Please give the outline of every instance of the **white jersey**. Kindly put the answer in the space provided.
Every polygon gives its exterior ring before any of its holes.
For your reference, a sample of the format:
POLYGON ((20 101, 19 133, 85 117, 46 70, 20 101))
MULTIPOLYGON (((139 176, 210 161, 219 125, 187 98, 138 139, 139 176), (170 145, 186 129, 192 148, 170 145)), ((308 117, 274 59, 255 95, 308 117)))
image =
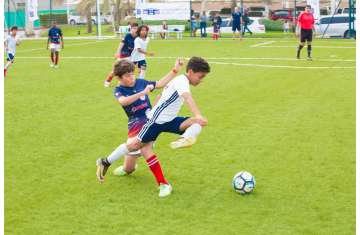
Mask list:
POLYGON ((168 84, 164 89, 161 95, 161 97, 157 104, 153 108, 147 115, 148 119, 158 124, 161 124, 172 121, 175 117, 176 118, 183 104, 184 100, 181 95, 186 92, 190 92, 190 86, 188 78, 184 75, 179 75, 171 81, 168 84))
POLYGON ((140 61, 145 60, 145 54, 139 52, 137 49, 141 49, 146 52, 148 44, 150 40, 150 39, 148 36, 144 41, 142 38, 138 37, 134 40, 134 48, 131 55, 131 59, 133 62, 137 62, 140 61))
POLYGON ((14 37, 10 35, 5 39, 5 41, 7 44, 7 53, 11 53, 11 54, 15 55, 16 51, 16 49, 17 39, 14 37))

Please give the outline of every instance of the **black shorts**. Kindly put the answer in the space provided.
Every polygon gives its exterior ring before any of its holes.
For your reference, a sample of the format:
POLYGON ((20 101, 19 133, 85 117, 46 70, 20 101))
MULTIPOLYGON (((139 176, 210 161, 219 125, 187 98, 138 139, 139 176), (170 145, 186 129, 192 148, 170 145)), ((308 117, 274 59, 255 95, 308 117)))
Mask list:
POLYGON ((301 29, 300 37, 300 41, 302 42, 309 41, 307 42, 312 42, 312 33, 313 35, 312 29, 301 29))
POLYGON ((235 32, 236 32, 236 30, 240 32, 241 30, 241 25, 239 24, 233 24, 232 27, 232 31, 235 32))

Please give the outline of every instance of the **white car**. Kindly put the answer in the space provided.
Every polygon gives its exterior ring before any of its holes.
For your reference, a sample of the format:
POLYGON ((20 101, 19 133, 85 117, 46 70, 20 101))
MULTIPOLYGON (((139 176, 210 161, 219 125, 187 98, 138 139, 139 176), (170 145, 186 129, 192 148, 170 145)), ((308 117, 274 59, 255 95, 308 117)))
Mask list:
MULTIPOLYGON (((339 15, 334 15, 334 18, 330 15, 321 17, 319 21, 315 24, 315 29, 316 33, 322 36, 324 33, 324 36, 329 37, 342 37, 347 38, 350 36, 349 29, 349 15, 347 14, 341 14, 339 15)), ((356 18, 354 23, 355 27, 355 34, 356 32, 356 18)))
MULTIPOLYGON (((68 24, 74 25, 79 24, 86 24, 87 22, 87 21, 86 17, 78 15, 69 15, 68 18, 68 24)), ((100 17, 101 21, 101 24, 107 24, 111 22, 111 16, 102 16, 100 17)), ((92 24, 97 24, 97 20, 96 22, 97 16, 92 16, 92 24)))
MULTIPOLYGON (((260 23, 258 18, 249 17, 250 19, 250 23, 248 24, 248 28, 254 33, 265 33, 265 25, 261 24, 260 23)), ((232 23, 230 18, 223 18, 222 21, 220 32, 223 33, 232 33, 232 23)), ((207 32, 211 32, 213 31, 213 27, 207 27, 206 30, 207 32)))

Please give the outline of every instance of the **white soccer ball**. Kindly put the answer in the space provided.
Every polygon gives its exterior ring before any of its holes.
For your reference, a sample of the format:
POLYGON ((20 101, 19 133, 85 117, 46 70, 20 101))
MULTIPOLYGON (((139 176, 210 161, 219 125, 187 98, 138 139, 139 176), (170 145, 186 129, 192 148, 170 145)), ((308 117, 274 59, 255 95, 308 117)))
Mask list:
POLYGON ((241 194, 246 194, 251 193, 254 189, 256 184, 255 177, 250 173, 246 171, 241 171, 234 176, 232 182, 233 189, 237 192, 241 194))

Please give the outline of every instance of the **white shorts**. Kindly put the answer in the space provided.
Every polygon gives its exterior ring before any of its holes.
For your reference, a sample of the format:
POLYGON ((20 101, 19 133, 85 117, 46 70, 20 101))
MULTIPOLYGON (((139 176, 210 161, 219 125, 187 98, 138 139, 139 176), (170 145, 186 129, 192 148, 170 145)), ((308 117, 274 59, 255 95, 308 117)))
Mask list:
POLYGON ((61 44, 50 43, 50 49, 53 51, 60 51, 61 49, 61 44))

